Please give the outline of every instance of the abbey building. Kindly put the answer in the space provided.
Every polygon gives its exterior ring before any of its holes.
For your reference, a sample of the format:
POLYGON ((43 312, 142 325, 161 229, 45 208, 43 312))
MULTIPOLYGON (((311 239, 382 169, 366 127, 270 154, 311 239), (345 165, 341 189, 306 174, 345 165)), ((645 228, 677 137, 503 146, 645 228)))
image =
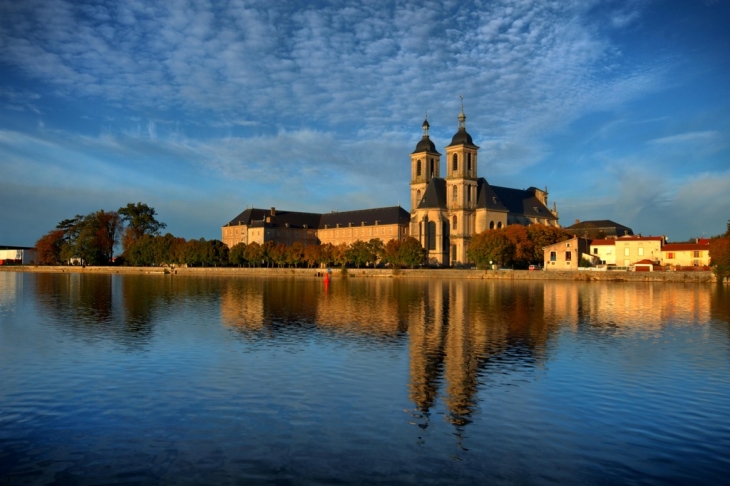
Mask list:
POLYGON ((478 148, 466 130, 463 106, 458 118, 458 130, 445 150, 445 178, 441 177, 441 155, 429 136, 429 124, 426 119, 422 125, 423 135, 410 156, 411 171, 410 186, 410 212, 398 206, 321 214, 248 208, 222 227, 222 241, 230 247, 240 243, 264 243, 268 241, 290 245, 296 242, 303 244, 350 244, 357 240, 368 241, 374 237, 386 242, 392 239, 402 240, 410 236, 417 238, 427 251, 430 264, 444 266, 468 263, 467 253, 471 237, 477 233, 514 224, 528 225, 535 224, 558 226, 558 215, 555 205, 549 210, 547 189, 541 190, 534 187, 522 190, 490 185, 484 177, 478 177, 478 148))
POLYGON ((478 177, 478 148, 466 130, 466 117, 462 109, 458 118, 458 130, 445 150, 445 178, 441 178, 441 155, 429 137, 429 124, 426 119, 422 125, 423 135, 411 156, 411 206, 410 235, 416 237, 428 251, 429 261, 445 266, 468 262, 467 253, 470 239, 474 234, 512 224, 530 225, 535 224, 558 226, 558 214, 555 205, 549 210, 547 189, 541 190, 534 187, 522 190, 490 185, 484 177, 478 177))

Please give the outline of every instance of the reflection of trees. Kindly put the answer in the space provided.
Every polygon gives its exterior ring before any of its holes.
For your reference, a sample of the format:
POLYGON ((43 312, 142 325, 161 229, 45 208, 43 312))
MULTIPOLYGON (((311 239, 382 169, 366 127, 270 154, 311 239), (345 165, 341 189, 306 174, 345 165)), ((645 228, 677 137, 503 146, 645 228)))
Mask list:
POLYGON ((82 326, 106 324, 112 321, 113 307, 111 275, 52 274, 38 273, 36 277, 36 283, 35 288, 40 306, 58 322, 74 326, 82 326))

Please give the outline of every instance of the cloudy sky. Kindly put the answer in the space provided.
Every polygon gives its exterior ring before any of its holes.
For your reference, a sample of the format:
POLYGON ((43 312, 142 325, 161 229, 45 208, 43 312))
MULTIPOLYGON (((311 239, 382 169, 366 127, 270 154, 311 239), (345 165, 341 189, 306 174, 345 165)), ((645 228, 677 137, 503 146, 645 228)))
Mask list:
POLYGON ((723 233, 730 215, 730 4, 724 0, 628 1, 425 1, 145 1, 0 0, 0 245, 30 245, 64 218, 141 201, 153 206, 172 234, 188 238, 220 238, 220 227, 248 206, 322 212, 409 204, 409 157, 421 135, 421 123, 427 113, 433 140, 442 154, 457 128, 461 95, 470 133, 480 148, 479 174, 495 185, 519 188, 547 186, 565 227, 577 220, 611 219, 646 235, 665 234, 673 241, 723 233))

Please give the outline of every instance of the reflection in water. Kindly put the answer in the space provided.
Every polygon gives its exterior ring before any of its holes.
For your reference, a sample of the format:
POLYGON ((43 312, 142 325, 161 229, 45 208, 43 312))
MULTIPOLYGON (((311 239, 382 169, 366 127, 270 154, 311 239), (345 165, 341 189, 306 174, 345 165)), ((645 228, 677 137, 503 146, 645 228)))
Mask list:
POLYGON ((91 468, 104 480, 226 483, 305 479, 313 484, 343 477, 354 483, 379 463, 388 464, 377 478, 397 484, 460 477, 462 484, 506 482, 633 483, 659 484, 675 471, 674 482, 685 482, 698 472, 714 480, 727 468, 726 453, 730 445, 728 377, 730 368, 730 292, 727 286, 662 284, 370 279, 334 279, 328 287, 315 278, 202 278, 156 275, 0 274, 0 443, 0 483, 44 482, 94 483, 83 474, 91 468), (214 464, 217 482, 201 464, 214 464), (115 479, 105 475, 109 468, 121 470, 115 479))

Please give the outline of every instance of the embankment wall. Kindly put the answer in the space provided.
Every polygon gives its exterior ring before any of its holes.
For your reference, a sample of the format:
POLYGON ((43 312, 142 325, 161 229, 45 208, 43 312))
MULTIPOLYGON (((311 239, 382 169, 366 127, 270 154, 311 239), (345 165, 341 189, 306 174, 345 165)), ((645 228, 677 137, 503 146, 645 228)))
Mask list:
MULTIPOLYGON (((717 282, 714 274, 708 271, 676 272, 582 271, 475 270, 459 269, 356 269, 348 268, 346 273, 339 269, 332 269, 331 278, 409 278, 432 279, 486 279, 509 280, 553 280, 598 281, 661 282, 674 283, 708 283, 717 282)), ((89 266, 85 267, 67 266, 8 266, 0 267, 0 271, 25 272, 107 274, 143 274, 240 277, 298 277, 321 278, 326 270, 320 269, 286 268, 273 268, 197 267, 193 268, 181 267, 143 267, 89 266)))

